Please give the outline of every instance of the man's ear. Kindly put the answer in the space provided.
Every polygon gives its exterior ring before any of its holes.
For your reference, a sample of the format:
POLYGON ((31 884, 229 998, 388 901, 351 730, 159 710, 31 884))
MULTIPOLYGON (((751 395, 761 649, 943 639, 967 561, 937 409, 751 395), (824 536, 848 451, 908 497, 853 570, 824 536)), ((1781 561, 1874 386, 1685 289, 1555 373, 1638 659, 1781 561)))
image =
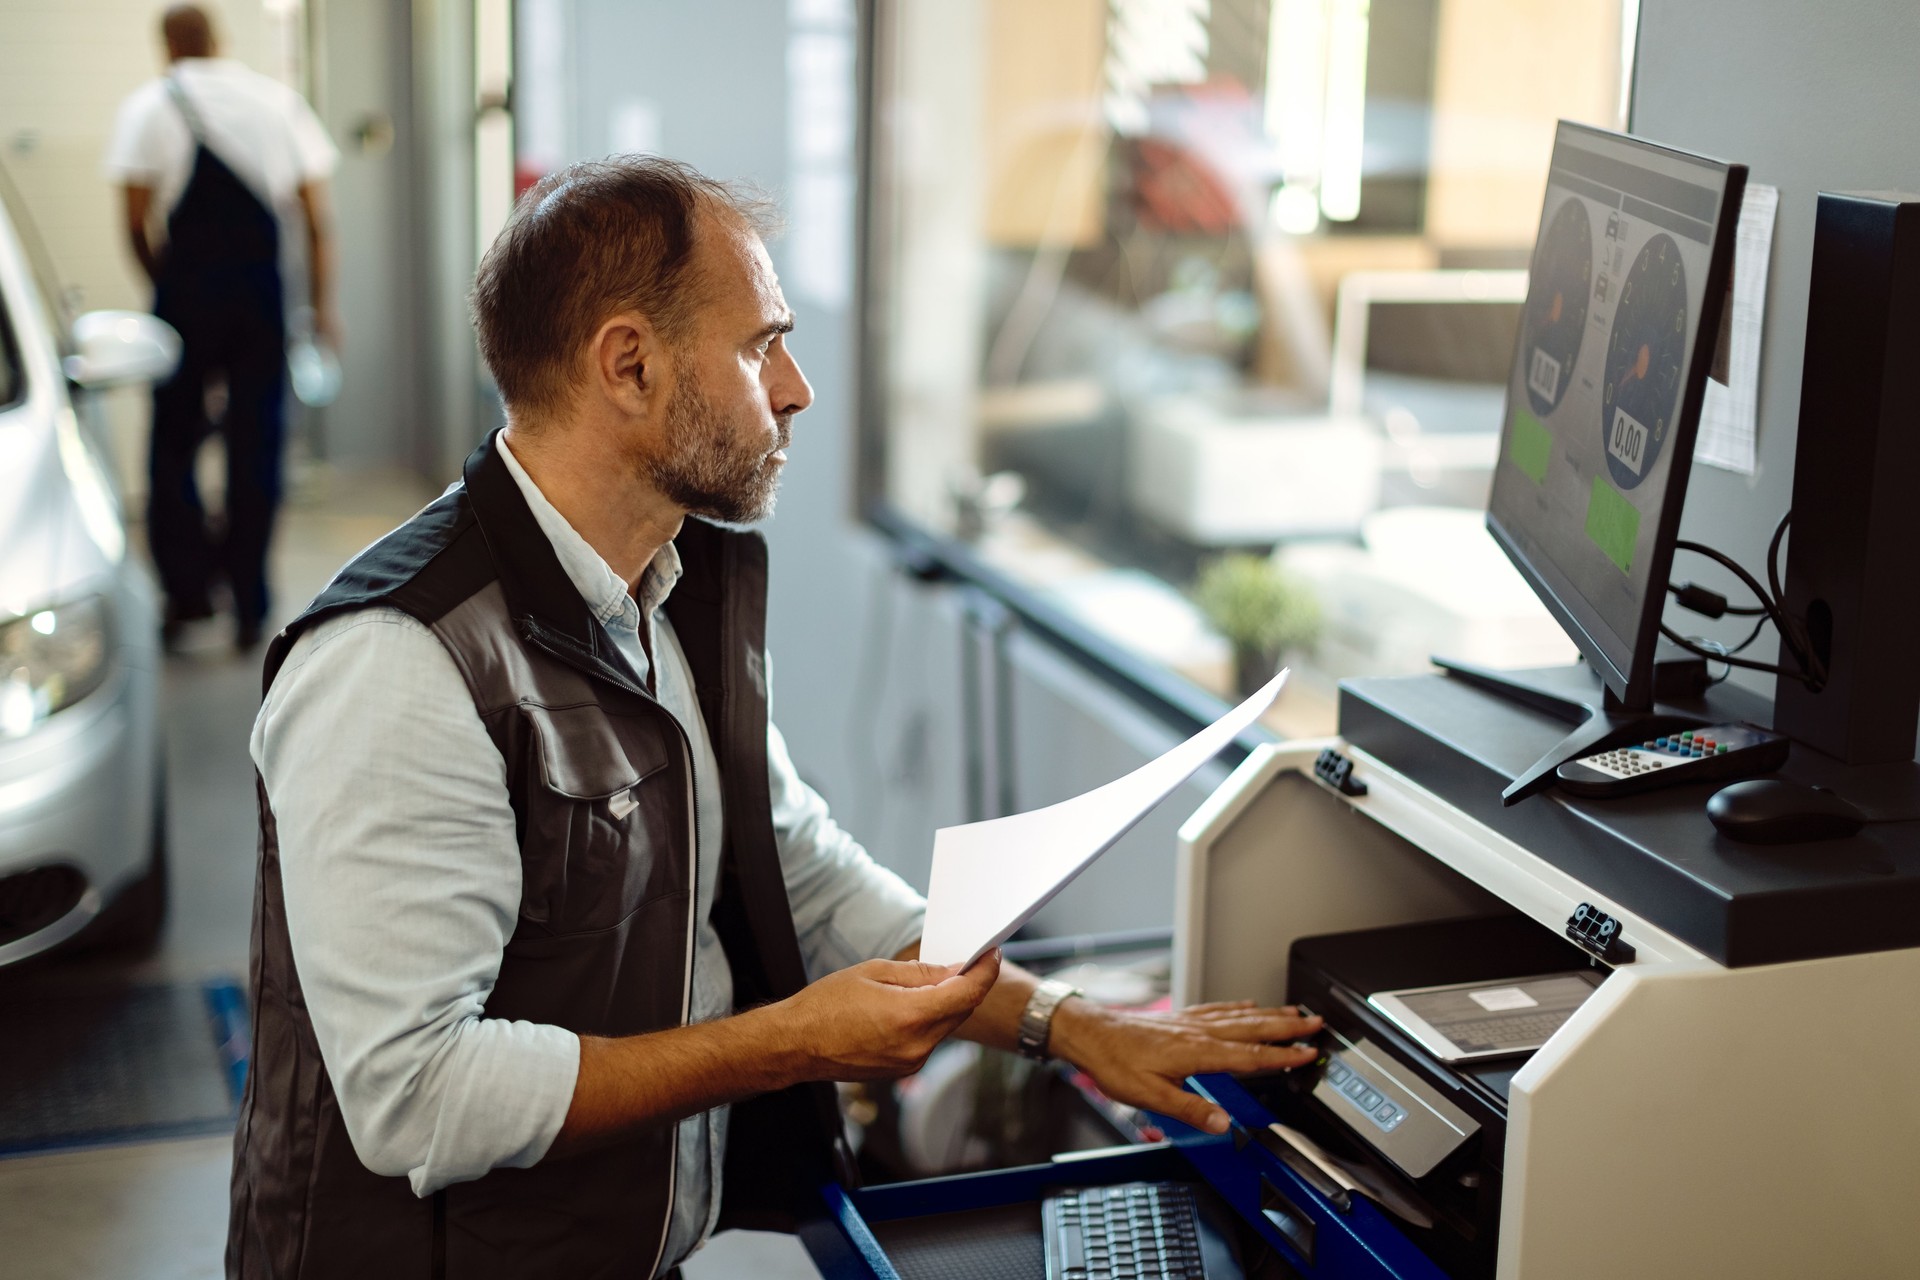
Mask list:
POLYGON ((644 416, 653 411, 660 401, 666 364, 664 347, 650 321, 636 313, 625 313, 610 318, 597 329, 590 349, 591 365, 589 373, 592 384, 608 402, 629 415, 644 416))

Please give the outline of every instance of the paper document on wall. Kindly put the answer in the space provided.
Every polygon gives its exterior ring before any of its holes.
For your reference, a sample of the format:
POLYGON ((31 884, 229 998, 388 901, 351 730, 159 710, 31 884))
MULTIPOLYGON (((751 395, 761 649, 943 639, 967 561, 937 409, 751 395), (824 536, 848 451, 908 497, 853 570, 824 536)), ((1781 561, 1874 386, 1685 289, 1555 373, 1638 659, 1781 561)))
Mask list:
POLYGON ((1206 729, 1130 774, 1069 800, 1031 812, 937 830, 920 959, 935 964, 969 963, 1008 939, 1080 873, 1259 718, 1273 703, 1290 673, 1283 669, 1263 688, 1206 729))
POLYGON ((1724 327, 1726 382, 1708 380, 1695 452, 1696 460, 1744 475, 1754 475, 1756 464, 1757 399, 1767 277, 1778 202, 1778 188, 1761 184, 1747 185, 1737 225, 1729 321, 1724 327))

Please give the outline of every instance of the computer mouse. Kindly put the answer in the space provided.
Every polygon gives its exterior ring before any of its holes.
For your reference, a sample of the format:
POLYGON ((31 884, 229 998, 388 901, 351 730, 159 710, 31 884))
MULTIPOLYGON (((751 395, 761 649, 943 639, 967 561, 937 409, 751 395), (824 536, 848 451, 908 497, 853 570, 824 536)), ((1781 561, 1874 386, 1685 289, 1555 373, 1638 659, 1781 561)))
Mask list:
POLYGON ((1771 778, 1742 781, 1725 787, 1710 798, 1705 809, 1716 830, 1731 839, 1750 844, 1789 844, 1847 837, 1858 833, 1868 818, 1844 798, 1828 790, 1781 779, 1771 778))

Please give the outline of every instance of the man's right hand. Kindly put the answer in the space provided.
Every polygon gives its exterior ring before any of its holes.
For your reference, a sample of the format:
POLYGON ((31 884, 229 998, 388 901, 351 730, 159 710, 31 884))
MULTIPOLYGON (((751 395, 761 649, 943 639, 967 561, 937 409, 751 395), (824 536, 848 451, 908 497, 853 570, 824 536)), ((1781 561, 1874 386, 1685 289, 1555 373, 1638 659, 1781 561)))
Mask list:
POLYGON ((933 1050, 968 1018, 998 980, 1001 956, 996 949, 964 971, 915 961, 872 960, 829 975, 765 1011, 781 1017, 796 1045, 807 1057, 802 1073, 808 1078, 845 1081, 897 1078, 919 1070, 933 1050))
POLYGON ((874 960, 831 974, 786 999, 731 1017, 622 1038, 579 1036, 580 1055, 573 1098, 552 1152, 574 1151, 645 1125, 668 1123, 709 1108, 805 1081, 884 1079, 917 1071, 935 1047, 970 1016, 999 978, 1000 954, 996 950, 964 972, 914 961, 874 960))

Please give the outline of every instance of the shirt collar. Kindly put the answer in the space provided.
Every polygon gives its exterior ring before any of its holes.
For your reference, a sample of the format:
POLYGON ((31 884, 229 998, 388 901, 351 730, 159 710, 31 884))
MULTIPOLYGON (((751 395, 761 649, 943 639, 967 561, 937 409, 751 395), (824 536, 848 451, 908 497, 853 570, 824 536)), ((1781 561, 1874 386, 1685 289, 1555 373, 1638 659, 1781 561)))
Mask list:
MULTIPOLYGON (((547 537, 564 572, 597 619, 604 624, 620 619, 624 612, 636 603, 625 582, 548 500, 510 450, 504 432, 495 436, 497 450, 540 528, 547 537)), ((639 618, 650 618, 663 605, 682 573, 681 559, 674 544, 668 541, 653 557, 639 584, 636 616, 629 625, 636 625, 639 618)))

